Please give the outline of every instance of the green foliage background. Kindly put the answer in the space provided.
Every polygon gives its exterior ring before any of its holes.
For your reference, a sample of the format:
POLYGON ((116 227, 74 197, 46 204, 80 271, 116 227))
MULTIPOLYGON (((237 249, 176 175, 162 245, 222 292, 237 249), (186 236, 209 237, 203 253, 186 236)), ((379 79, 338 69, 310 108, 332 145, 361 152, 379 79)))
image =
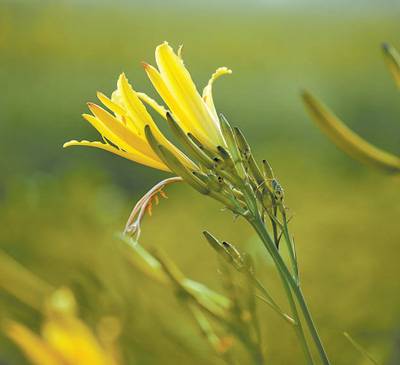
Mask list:
MULTIPOLYGON (((286 192, 286 202, 294 216, 292 223, 300 258, 305 292, 334 364, 361 363, 362 359, 341 334, 347 330, 382 363, 394 364, 399 362, 400 325, 399 242, 399 179, 382 175, 351 160, 332 145, 309 120, 300 102, 299 91, 306 87, 327 101, 351 127, 369 140, 400 155, 400 108, 398 92, 385 68, 379 49, 382 40, 400 45, 399 6, 386 1, 374 7, 368 1, 352 4, 286 2, 286 6, 270 6, 257 2, 239 3, 231 6, 227 3, 139 2, 44 2, 0 2, 0 78, 3 91, 0 100, 0 243, 3 250, 54 286, 67 285, 74 289, 82 306, 82 316, 93 325, 102 314, 116 314, 124 320, 124 330, 121 341, 127 364, 219 364, 189 317, 180 307, 171 291, 150 281, 129 265, 120 249, 122 243, 116 238, 136 200, 165 175, 98 150, 74 148, 62 151, 63 142, 70 139, 97 139, 96 133, 79 115, 86 111, 85 101, 95 101, 95 90, 112 93, 119 72, 125 71, 136 89, 155 95, 139 63, 142 59, 154 64, 154 47, 165 39, 176 47, 183 42, 185 62, 200 88, 217 67, 225 65, 233 69, 234 74, 217 82, 215 92, 217 109, 246 131, 257 157, 270 160, 286 192)), ((201 237, 201 230, 206 229, 254 254, 260 276, 280 295, 272 268, 256 237, 243 222, 236 222, 216 204, 198 195, 185 186, 168 188, 168 196, 145 222, 141 244, 147 247, 160 246, 175 260, 187 275, 220 291, 216 257, 201 237)), ((269 309, 261 308, 267 358, 275 364, 297 364, 301 355, 293 335, 269 309)), ((38 316, 6 292, 0 291, 0 318, 14 318, 34 326, 39 324, 38 316)), ((17 351, 5 338, 0 337, 0 360, 12 365, 24 363, 17 351)))

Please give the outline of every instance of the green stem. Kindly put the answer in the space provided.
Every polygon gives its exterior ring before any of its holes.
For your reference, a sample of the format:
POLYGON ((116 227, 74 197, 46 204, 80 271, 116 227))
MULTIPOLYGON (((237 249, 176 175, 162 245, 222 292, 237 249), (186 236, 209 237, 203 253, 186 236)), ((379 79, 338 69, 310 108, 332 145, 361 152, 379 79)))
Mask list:
POLYGON ((250 222, 253 226, 259 235, 263 242, 267 250, 271 255, 274 260, 284 288, 288 299, 291 310, 292 315, 296 322, 295 327, 295 331, 300 343, 306 359, 307 363, 311 365, 314 364, 307 342, 304 332, 299 314, 292 293, 289 283, 288 274, 291 278, 290 272, 286 269, 286 273, 282 268, 276 261, 274 253, 277 250, 275 245, 265 228, 261 220, 256 220, 250 222))
POLYGON ((321 359, 324 365, 331 365, 325 351, 321 340, 312 318, 297 280, 293 277, 279 253, 271 237, 267 231, 261 219, 249 219, 249 221, 259 235, 264 245, 274 261, 279 273, 287 285, 289 285, 292 289, 300 306, 301 310, 312 337, 321 359))
POLYGON ((323 345, 309 310, 300 286, 299 285, 295 291, 294 291, 298 301, 303 314, 305 320, 308 326, 309 330, 317 348, 322 360, 325 365, 331 365, 323 345))
POLYGON ((295 276, 296 282, 299 283, 299 273, 297 260, 294 248, 293 242, 290 235, 288 227, 287 219, 286 214, 284 210, 284 208, 282 208, 282 217, 284 222, 283 225, 283 232, 288 250, 291 263, 295 276))
MULTIPOLYGON (((290 288, 292 289, 296 297, 307 325, 320 357, 324 365, 330 365, 330 362, 325 351, 325 350, 306 303, 297 278, 294 278, 281 256, 275 243, 266 229, 259 213, 257 203, 252 190, 248 184, 245 183, 238 186, 243 194, 250 213, 246 218, 256 231, 261 239, 265 247, 271 256, 275 264, 283 283, 290 303, 294 302, 290 288)), ((310 353, 303 330, 301 335, 304 340, 308 352, 310 353)), ((299 318, 294 318, 299 324, 299 328, 302 329, 299 318)), ((296 303, 291 310, 295 310, 294 315, 297 313, 296 303)), ((288 233, 287 226, 285 227, 287 235, 288 233)), ((313 364, 312 359, 309 363, 313 364)))
POLYGON ((308 344, 305 335, 299 314, 289 285, 286 280, 282 272, 278 270, 288 299, 292 314, 296 322, 295 328, 296 334, 301 345, 305 357, 308 364, 312 365, 314 364, 308 344))
POLYGON ((254 277, 252 277, 253 282, 256 287, 263 293, 264 297, 262 296, 257 296, 257 297, 270 306, 273 310, 284 318, 288 323, 292 325, 296 325, 296 321, 284 312, 274 300, 267 290, 261 283, 259 280, 254 277))

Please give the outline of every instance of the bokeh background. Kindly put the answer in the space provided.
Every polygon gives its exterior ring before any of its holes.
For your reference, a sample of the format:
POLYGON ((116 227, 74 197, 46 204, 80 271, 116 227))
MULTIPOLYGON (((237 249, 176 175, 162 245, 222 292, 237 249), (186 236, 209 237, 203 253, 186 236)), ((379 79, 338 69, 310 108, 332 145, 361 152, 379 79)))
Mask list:
MULTIPOLYGON (((269 158, 285 190, 302 269, 304 289, 333 364, 362 363, 362 359, 341 333, 348 330, 382 364, 399 364, 400 338, 400 271, 399 180, 371 170, 348 158, 325 138, 309 119, 298 95, 304 87, 319 95, 357 132, 377 145, 400 155, 400 98, 381 56, 380 45, 384 40, 400 47, 399 1, 312 1, 298 0, 200 1, 25 1, 0 1, 0 77, 2 89, 0 100, 0 248, 53 287, 65 285, 73 289, 82 307, 82 317, 91 324, 104 314, 117 315, 125 322, 121 342, 126 364, 219 364, 187 313, 182 311, 171 290, 150 281, 126 262, 117 237, 137 199, 165 175, 98 150, 78 148, 63 150, 62 143, 70 139, 97 139, 96 132, 80 117, 98 90, 110 95, 120 72, 125 71, 135 88, 156 96, 139 63, 143 60, 154 63, 154 48, 166 39, 175 47, 184 43, 184 59, 200 89, 218 66, 232 67, 233 74, 216 82, 214 93, 218 110, 246 131, 258 159, 269 158)), ((216 257, 200 235, 205 228, 254 255, 260 277, 278 292, 270 263, 258 240, 244 223, 221 211, 219 206, 182 185, 168 188, 168 195, 145 221, 141 241, 145 247, 162 247, 187 275, 220 291, 216 257)), ((275 364, 298 364, 301 355, 292 332, 269 310, 261 307, 267 358, 275 364)), ((35 328, 39 325, 40 316, 4 289, 0 293, 0 319, 14 318, 35 328)), ((0 362, 11 365, 27 363, 16 348, 1 334, 0 339, 0 362)), ((2 274, 0 280, 1 288, 14 286, 13 278, 2 274)))

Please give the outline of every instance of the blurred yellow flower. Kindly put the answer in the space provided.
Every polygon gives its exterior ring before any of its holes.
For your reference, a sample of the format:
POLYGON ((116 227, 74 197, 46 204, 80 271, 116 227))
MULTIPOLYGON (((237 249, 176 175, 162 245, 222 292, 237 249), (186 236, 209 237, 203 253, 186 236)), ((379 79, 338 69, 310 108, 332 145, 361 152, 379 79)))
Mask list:
MULTIPOLYGON (((316 123, 336 145, 353 158, 370 165, 391 173, 400 174, 400 157, 384 150, 370 143, 346 126, 331 110, 308 91, 304 91, 302 95, 303 101, 312 118, 316 123)), ((384 58, 393 77, 398 87, 400 87, 400 56, 396 49, 388 44, 383 44, 383 51, 384 58)))
POLYGON ((67 289, 58 289, 51 297, 47 304, 46 313, 46 319, 42 327, 40 336, 36 334, 26 327, 13 321, 7 322, 5 326, 6 333, 21 349, 33 365, 119 365, 118 352, 115 345, 115 341, 119 334, 120 328, 118 320, 112 317, 103 319, 100 324, 97 337, 87 325, 78 318, 75 300, 71 292, 67 289))
MULTIPOLYGON (((97 141, 93 142, 72 140, 64 144, 64 147, 79 145, 100 148, 147 166, 166 171, 170 170, 154 151, 148 142, 144 130, 148 125, 156 139, 171 152, 188 168, 194 168, 194 164, 187 157, 168 141, 158 128, 145 106, 146 104, 156 111, 165 119, 167 118, 167 109, 145 94, 135 91, 129 83, 125 74, 121 74, 117 83, 117 87, 110 99, 101 93, 96 94, 99 99, 110 112, 95 104, 88 103, 89 108, 93 115, 83 114, 84 118, 95 127, 102 136, 103 142, 97 141)), ((230 74, 231 70, 224 67, 219 68, 212 76, 201 96, 182 60, 180 49, 177 55, 166 41, 156 48, 155 55, 158 69, 146 63, 142 63, 146 72, 156 90, 161 97, 181 128, 186 133, 190 133, 205 146, 211 150, 216 150, 216 146, 225 146, 217 113, 213 102, 212 91, 213 82, 221 75, 230 74)))
POLYGON ((306 91, 302 94, 303 101, 309 112, 312 118, 317 124, 336 145, 353 158, 391 173, 400 173, 400 158, 373 145, 348 128, 331 110, 310 93, 306 91))
POLYGON ((397 86, 400 87, 400 55, 398 51, 392 46, 386 43, 382 46, 384 58, 389 70, 391 73, 397 86))

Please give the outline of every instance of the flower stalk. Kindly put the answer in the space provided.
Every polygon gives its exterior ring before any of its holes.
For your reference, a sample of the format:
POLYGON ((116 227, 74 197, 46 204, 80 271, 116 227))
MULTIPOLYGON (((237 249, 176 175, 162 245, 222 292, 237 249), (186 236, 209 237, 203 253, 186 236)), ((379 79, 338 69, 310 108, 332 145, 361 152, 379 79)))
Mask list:
MULTIPOLYGON (((165 103, 166 108, 148 96, 133 89, 124 73, 119 77, 116 90, 109 99, 101 93, 97 96, 110 112, 92 103, 88 104, 92 115, 83 115, 100 133, 104 142, 70 141, 63 146, 83 145, 100 148, 145 165, 177 175, 174 181, 181 179, 197 191, 218 201, 235 215, 243 217, 254 228, 272 259, 280 277, 291 311, 290 316, 285 313, 261 283, 255 277, 251 267, 234 246, 226 242, 221 243, 209 234, 205 233, 206 238, 216 251, 237 270, 245 273, 249 283, 262 293, 270 307, 279 313, 294 327, 308 364, 314 365, 311 348, 302 324, 306 324, 323 365, 329 365, 329 361, 315 326, 301 290, 297 257, 294 242, 289 230, 283 190, 267 161, 263 160, 263 172, 259 167, 252 153, 250 146, 243 133, 238 127, 233 128, 223 115, 218 116, 212 97, 212 90, 215 80, 222 75, 231 74, 230 70, 224 67, 217 69, 200 95, 183 62, 180 51, 176 54, 166 42, 156 48, 156 68, 144 62, 144 68, 152 84, 165 103), (145 105, 155 110, 167 122, 182 150, 165 137, 147 110, 145 105), (288 264, 284 259, 279 248, 280 239, 285 240, 289 254, 288 264)), ((233 282, 229 282, 230 270, 224 270, 233 305, 231 311, 235 319, 226 322, 231 331, 246 345, 254 356, 255 363, 264 364, 263 355, 260 349, 260 338, 259 324, 256 319, 254 304, 255 293, 251 294, 245 305, 241 303, 237 294, 239 290, 233 282)), ((173 264, 162 255, 155 254, 164 271, 180 290, 185 290, 185 280, 173 264)), ((144 208, 154 194, 149 192, 134 212, 133 217, 141 220, 144 208)), ((197 302, 197 296, 187 295, 192 301, 197 302)), ((216 316, 208 306, 206 313, 216 316)), ((202 330, 213 338, 205 326, 202 330)))

